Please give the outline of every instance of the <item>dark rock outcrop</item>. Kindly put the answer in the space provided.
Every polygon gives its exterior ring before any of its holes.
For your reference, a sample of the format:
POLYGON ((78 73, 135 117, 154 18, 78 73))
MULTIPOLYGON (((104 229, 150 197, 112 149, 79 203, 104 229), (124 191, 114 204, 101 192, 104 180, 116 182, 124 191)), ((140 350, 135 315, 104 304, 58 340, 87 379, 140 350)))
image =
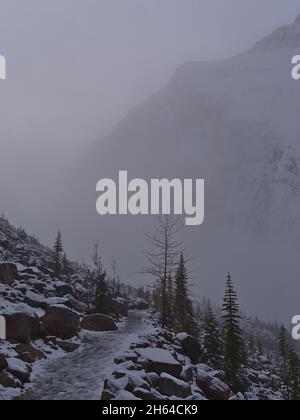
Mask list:
POLYGON ((11 285, 15 280, 19 279, 18 272, 16 265, 10 262, 3 262, 1 263, 0 264, 0 283, 8 285, 11 285))
POLYGON ((144 366, 147 372, 152 372, 156 373, 160 375, 162 372, 167 373, 175 377, 179 378, 182 370, 182 365, 177 361, 176 361, 170 352, 166 350, 154 348, 147 348, 145 349, 138 349, 135 351, 140 355, 144 362, 144 366))
POLYGON ((37 349, 30 344, 22 344, 17 346, 16 346, 15 350, 18 355, 17 357, 24 362, 29 363, 33 363, 38 360, 44 359, 46 358, 45 354, 41 351, 37 349))
POLYGON ((196 380, 197 384, 202 390, 209 399, 214 400, 221 401, 225 401, 229 399, 231 394, 231 390, 227 385, 217 378, 213 376, 208 372, 200 371, 198 370, 197 378, 196 380))
POLYGON ((94 315, 90 315, 83 318, 81 322, 81 328, 85 330, 97 332, 108 331, 114 331, 118 329, 117 325, 115 323, 114 319, 105 315, 100 314, 96 314, 94 315))
POLYGON ((0 385, 1 385, 5 388, 19 388, 19 386, 17 382, 8 374, 3 372, 0 372, 0 385))
POLYGON ((39 318, 27 314, 21 313, 15 313, 17 314, 5 315, 6 323, 6 332, 7 340, 15 341, 21 343, 25 343, 29 341, 34 338, 38 338, 39 330, 39 318))
POLYGON ((62 305, 58 305, 56 306, 50 306, 46 311, 46 313, 42 320, 44 326, 47 332, 47 335, 59 337, 63 339, 69 339, 77 335, 79 331, 80 316, 75 312, 68 308, 62 305))
POLYGON ((181 398, 186 398, 191 395, 191 386, 185 382, 165 373, 162 373, 160 377, 160 392, 165 395, 170 396, 175 396, 181 398))
POLYGON ((199 342, 193 337, 187 334, 183 333, 179 334, 175 337, 179 340, 185 354, 187 356, 191 359, 192 363, 196 364, 200 362, 199 361, 201 356, 201 347, 199 342))
POLYGON ((61 349, 67 353, 71 353, 78 349, 79 347, 79 345, 74 343, 63 341, 56 341, 56 345, 61 348, 61 349))
POLYGON ((7 361, 5 357, 6 356, 4 356, 0 354, 0 372, 4 370, 8 367, 7 361))

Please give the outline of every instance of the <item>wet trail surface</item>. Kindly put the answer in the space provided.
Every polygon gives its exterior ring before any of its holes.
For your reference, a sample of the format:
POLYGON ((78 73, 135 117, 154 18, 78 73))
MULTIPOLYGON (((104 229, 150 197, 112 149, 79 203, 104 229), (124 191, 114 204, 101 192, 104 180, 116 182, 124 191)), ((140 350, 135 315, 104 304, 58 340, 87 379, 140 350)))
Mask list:
POLYGON ((129 313, 129 316, 120 327, 118 331, 113 332, 93 334, 85 333, 82 337, 82 345, 78 350, 54 361, 46 362, 42 368, 40 373, 36 375, 30 387, 22 399, 28 400, 99 400, 101 391, 105 377, 111 372, 113 360, 116 354, 123 350, 127 350, 130 344, 136 340, 140 334, 144 334, 151 330, 151 326, 144 322, 145 313, 137 311, 129 313))

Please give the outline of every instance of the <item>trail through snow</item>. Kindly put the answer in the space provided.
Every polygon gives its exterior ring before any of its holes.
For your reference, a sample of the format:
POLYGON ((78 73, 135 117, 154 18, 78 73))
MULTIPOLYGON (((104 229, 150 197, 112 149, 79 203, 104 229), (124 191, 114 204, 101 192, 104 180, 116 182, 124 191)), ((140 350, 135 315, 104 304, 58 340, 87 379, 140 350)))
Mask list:
POLYGON ((116 332, 102 333, 85 333, 82 338, 83 343, 79 349, 75 352, 53 361, 43 363, 40 370, 35 376, 29 390, 23 397, 23 399, 30 400, 99 400, 101 391, 105 377, 111 372, 114 357, 123 350, 127 350, 130 344, 136 340, 139 335, 148 333, 154 328, 149 324, 145 323, 145 312, 133 311, 116 332))

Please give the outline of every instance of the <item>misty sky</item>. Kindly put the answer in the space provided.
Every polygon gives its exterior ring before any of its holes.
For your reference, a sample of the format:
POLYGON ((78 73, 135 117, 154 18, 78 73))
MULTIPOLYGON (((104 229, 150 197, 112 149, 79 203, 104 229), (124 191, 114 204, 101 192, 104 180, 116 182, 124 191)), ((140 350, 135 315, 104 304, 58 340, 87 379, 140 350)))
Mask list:
MULTIPOLYGON (((0 81, 0 112, 1 134, 0 169, 0 191, 1 197, 0 212, 4 212, 13 223, 23 226, 46 243, 51 243, 54 235, 53 226, 47 226, 47 212, 55 213, 53 201, 62 185, 62 180, 68 176, 81 156, 86 154, 94 142, 102 139, 127 112, 166 85, 176 68, 188 61, 215 59, 227 57, 248 49, 257 41, 281 25, 291 23, 300 12, 299 0, 46 0, 0 0, 0 54, 6 55, 8 81, 0 81)), ((69 253, 72 257, 72 244, 68 244, 69 253)))
POLYGON ((167 83, 175 68, 187 61, 208 59, 229 56, 248 48, 259 39, 280 25, 291 22, 300 11, 299 2, 294 0, 173 0, 27 0, 0 0, 0 53, 7 56, 9 81, 0 85, 1 133, 2 150, 9 151, 16 161, 16 146, 22 155, 22 161, 33 153, 37 157, 40 150, 52 154, 54 144, 67 149, 68 156, 102 136, 133 106, 141 102, 167 83))

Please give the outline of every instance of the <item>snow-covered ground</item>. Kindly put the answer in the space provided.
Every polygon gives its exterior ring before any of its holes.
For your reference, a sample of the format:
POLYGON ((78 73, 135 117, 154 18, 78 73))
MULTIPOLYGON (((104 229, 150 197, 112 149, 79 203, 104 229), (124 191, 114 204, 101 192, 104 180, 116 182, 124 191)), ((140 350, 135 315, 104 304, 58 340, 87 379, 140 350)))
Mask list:
POLYGON ((145 313, 140 311, 132 311, 127 319, 120 325, 118 331, 106 333, 84 333, 82 337, 82 346, 75 352, 55 360, 48 362, 41 362, 39 366, 35 370, 33 380, 27 392, 23 398, 29 400, 99 400, 104 380, 107 375, 111 372, 115 355, 120 351, 126 350, 131 342, 137 341, 138 336, 149 333, 153 330, 153 326, 145 322, 145 313))

